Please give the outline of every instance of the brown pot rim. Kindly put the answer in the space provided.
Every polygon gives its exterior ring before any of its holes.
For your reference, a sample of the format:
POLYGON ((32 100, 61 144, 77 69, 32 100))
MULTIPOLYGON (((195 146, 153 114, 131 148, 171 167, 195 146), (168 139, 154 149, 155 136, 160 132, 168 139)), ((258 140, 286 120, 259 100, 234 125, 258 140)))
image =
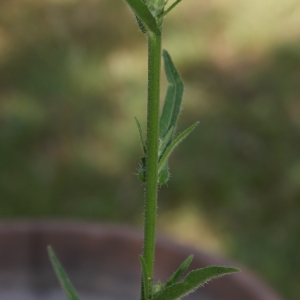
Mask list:
MULTIPOLYGON (((45 220, 41 221, 37 220, 21 220, 19 221, 4 221, 0 222, 0 239, 2 234, 10 232, 11 237, 14 233, 43 232, 58 232, 62 234, 67 233, 82 233, 97 237, 102 236, 112 236, 133 241, 140 242, 142 238, 142 231, 134 228, 127 225, 123 225, 103 223, 66 221, 55 221, 45 220)), ((220 256, 210 254, 202 250, 176 243, 169 238, 162 235, 158 235, 157 240, 157 247, 172 251, 176 250, 177 253, 184 255, 194 253, 196 258, 199 257, 209 265, 227 265, 240 268, 243 271, 237 275, 230 275, 232 280, 238 285, 243 287, 247 290, 251 290, 254 296, 253 299, 262 300, 283 300, 276 293, 255 274, 242 265, 220 256)))

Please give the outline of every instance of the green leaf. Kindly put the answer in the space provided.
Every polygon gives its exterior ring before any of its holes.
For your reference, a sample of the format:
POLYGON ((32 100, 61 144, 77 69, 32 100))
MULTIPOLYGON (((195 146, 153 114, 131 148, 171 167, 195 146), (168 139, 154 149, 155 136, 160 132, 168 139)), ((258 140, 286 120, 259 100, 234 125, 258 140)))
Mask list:
POLYGON ((159 172, 158 177, 158 183, 161 185, 166 184, 169 179, 170 175, 169 172, 168 165, 169 164, 165 163, 161 171, 159 172))
POLYGON ((190 255, 180 266, 176 272, 174 272, 174 273, 167 282, 165 286, 166 287, 170 286, 176 283, 180 278, 186 270, 190 264, 193 258, 193 255, 190 255))
POLYGON ((53 250, 49 245, 48 247, 48 252, 51 262, 56 274, 62 288, 68 300, 80 300, 80 299, 75 289, 69 279, 67 275, 59 262, 53 250))
POLYGON ((142 23, 145 26, 146 30, 151 32, 159 36, 161 35, 161 31, 159 28, 155 18, 154 17, 151 13, 147 5, 141 0, 125 0, 136 16, 142 23))
POLYGON ((159 160, 169 145, 171 144, 174 131, 174 127, 171 127, 167 133, 164 138, 160 139, 159 149, 158 154, 158 158, 159 160))
POLYGON ((135 116, 135 119, 139 133, 140 138, 144 153, 145 155, 146 153, 146 146, 143 138, 141 126, 137 118, 135 116))
POLYGON ((148 300, 149 298, 149 286, 148 275, 146 263, 142 255, 141 254, 139 258, 141 263, 142 269, 142 276, 143 288, 143 292, 144 300, 148 300))
POLYGON ((234 268, 223 267, 215 266, 204 268, 192 271, 186 276, 182 282, 174 284, 164 289, 159 293, 154 296, 152 300, 175 300, 181 297, 185 296, 196 289, 200 286, 212 279, 227 274, 239 272, 239 270, 234 268))
MULTIPOLYGON (((174 129, 172 126, 165 136, 160 142, 159 149, 158 157, 160 161, 160 159, 165 151, 166 151, 167 147, 171 144, 172 140, 174 129)), ((158 183, 161 185, 166 184, 169 179, 170 176, 168 164, 168 161, 166 161, 166 162, 162 168, 158 173, 158 183)))
POLYGON ((196 122, 195 124, 191 126, 179 135, 169 146, 164 153, 159 161, 158 166, 158 173, 160 173, 164 165, 167 161, 172 152, 176 146, 177 146, 192 132, 199 123, 200 122, 196 122))
POLYGON ((164 67, 167 79, 170 84, 167 91, 162 112, 160 119, 159 129, 160 131, 159 133, 160 137, 164 137, 173 125, 175 131, 175 129, 181 105, 184 87, 178 72, 175 67, 170 56, 166 50, 163 50, 164 67))

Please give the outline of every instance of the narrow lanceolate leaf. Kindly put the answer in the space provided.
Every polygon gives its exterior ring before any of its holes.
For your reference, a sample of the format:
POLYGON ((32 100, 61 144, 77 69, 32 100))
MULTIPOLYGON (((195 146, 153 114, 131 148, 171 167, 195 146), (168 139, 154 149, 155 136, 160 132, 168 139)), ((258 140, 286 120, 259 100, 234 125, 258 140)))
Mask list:
POLYGON ((156 20, 152 14, 151 13, 148 7, 144 2, 143 0, 125 0, 132 10, 136 16, 142 23, 148 32, 149 31, 159 36, 161 35, 161 31, 158 26, 156 20))
POLYGON ((199 123, 200 122, 196 122, 195 124, 191 126, 179 135, 169 146, 165 151, 158 163, 158 172, 159 174, 164 165, 167 161, 173 150, 189 135, 195 128, 199 123))
POLYGON ((48 250, 49 256, 54 269, 60 284, 68 300, 80 300, 80 299, 76 291, 65 272, 58 260, 52 248, 49 245, 48 250))
POLYGON ((214 278, 227 274, 239 272, 239 269, 224 267, 213 266, 201 269, 192 271, 186 276, 182 282, 174 284, 164 289, 159 293, 154 296, 152 300, 175 300, 187 295, 189 293, 193 291, 208 281, 214 278))
POLYGON ((143 294, 144 300, 148 300, 149 298, 149 286, 148 275, 146 263, 142 255, 140 255, 140 260, 142 268, 142 274, 143 290, 143 294))
POLYGON ((174 129, 175 129, 181 105, 184 87, 178 72, 175 67, 170 56, 166 50, 163 50, 164 67, 167 79, 170 85, 167 90, 166 96, 160 120, 159 128, 160 132, 159 133, 160 137, 164 137, 173 125, 174 129))
POLYGON ((190 264, 193 258, 193 255, 190 255, 180 266, 176 272, 174 272, 174 273, 167 282, 165 286, 166 287, 170 286, 174 284, 179 280, 190 264))
POLYGON ((142 129, 140 124, 137 118, 135 116, 135 119, 139 133, 140 138, 144 154, 146 154, 146 146, 143 138, 142 129))

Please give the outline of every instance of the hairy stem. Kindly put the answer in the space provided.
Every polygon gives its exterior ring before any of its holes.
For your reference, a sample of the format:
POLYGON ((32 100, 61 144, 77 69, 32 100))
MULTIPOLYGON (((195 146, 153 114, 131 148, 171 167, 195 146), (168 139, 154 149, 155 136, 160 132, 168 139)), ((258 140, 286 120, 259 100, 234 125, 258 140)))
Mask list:
POLYGON ((147 116, 147 139, 146 178, 145 203, 145 212, 144 235, 143 255, 147 268, 149 278, 153 279, 154 269, 155 243, 157 206, 158 174, 158 148, 159 140, 158 142, 159 130, 159 109, 160 87, 161 50, 161 37, 152 33, 148 33, 148 93, 147 116))

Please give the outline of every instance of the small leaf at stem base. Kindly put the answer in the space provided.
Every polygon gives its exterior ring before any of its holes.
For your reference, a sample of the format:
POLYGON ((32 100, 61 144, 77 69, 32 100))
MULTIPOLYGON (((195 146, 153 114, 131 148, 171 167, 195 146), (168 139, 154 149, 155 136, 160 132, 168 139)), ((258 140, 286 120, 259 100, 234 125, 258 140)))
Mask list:
POLYGON ((174 273, 171 277, 167 282, 165 286, 167 287, 172 285, 176 283, 180 278, 189 266, 193 258, 193 255, 190 255, 180 266, 176 272, 174 272, 174 273))
POLYGON ((199 287, 210 280, 217 277, 228 274, 233 273, 239 272, 239 270, 234 268, 222 267, 216 266, 208 267, 192 271, 184 278, 182 282, 176 283, 170 286, 165 288, 160 292, 153 297, 152 300, 176 300, 184 296, 185 296, 199 287))

